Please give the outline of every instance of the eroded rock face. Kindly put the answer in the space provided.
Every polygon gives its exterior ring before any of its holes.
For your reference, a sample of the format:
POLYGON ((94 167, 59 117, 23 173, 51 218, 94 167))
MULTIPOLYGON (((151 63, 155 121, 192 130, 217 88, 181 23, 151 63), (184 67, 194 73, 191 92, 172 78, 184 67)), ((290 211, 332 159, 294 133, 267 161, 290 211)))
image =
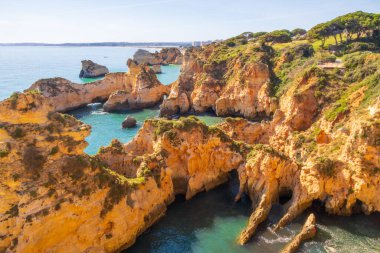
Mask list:
POLYGON ((380 165, 378 160, 379 146, 377 142, 380 126, 377 121, 380 116, 379 102, 359 118, 352 116, 345 124, 351 131, 330 130, 331 143, 318 144, 316 153, 296 154, 301 150, 307 149, 306 144, 291 145, 299 138, 288 132, 288 148, 283 148, 281 152, 267 145, 256 143, 275 142, 285 131, 292 131, 291 127, 283 127, 289 122, 285 116, 275 116, 276 127, 264 125, 270 122, 250 123, 245 120, 229 120, 220 127, 208 127, 192 116, 175 121, 163 120, 147 120, 136 137, 125 146, 116 140, 92 158, 82 153, 87 143, 83 140, 89 133, 89 127, 69 116, 56 113, 45 97, 30 91, 11 98, 0 103, 0 111, 10 112, 15 117, 9 117, 7 113, 0 113, 1 175, 4 180, 0 188, 2 195, 7 197, 0 204, 1 249, 19 252, 31 252, 51 250, 58 252, 114 252, 133 244, 137 236, 163 215, 176 194, 185 194, 187 200, 202 190, 208 190, 228 180, 228 171, 237 170, 239 175, 240 189, 237 199, 246 191, 256 206, 247 226, 238 239, 239 243, 244 244, 253 236, 258 225, 265 220, 272 206, 282 194, 291 192, 292 196, 287 206, 287 212, 275 227, 280 228, 293 219, 316 200, 320 200, 331 214, 347 215, 358 211, 369 213, 380 210, 379 172, 375 168, 380 165), (254 137, 247 140, 251 145, 233 139, 242 140, 250 131, 254 137), (333 152, 337 139, 345 145, 333 152), (323 152, 329 152, 329 157, 324 157, 323 152), (273 131, 269 137, 267 131, 273 131))
MULTIPOLYGON (((60 252, 114 252, 132 245, 137 237, 163 215, 176 194, 184 194, 188 200, 199 192, 210 189, 228 180, 229 171, 238 170, 240 186, 236 201, 246 192, 252 201, 254 209, 246 227, 237 240, 241 244, 246 244, 255 233, 258 225, 266 219, 272 206, 284 195, 291 197, 284 207, 286 212, 274 228, 279 230, 318 200, 325 208, 326 212, 336 215, 350 215, 357 212, 370 213, 380 211, 380 100, 372 94, 377 94, 379 58, 378 54, 364 54, 355 64, 366 64, 366 71, 351 83, 342 82, 355 76, 357 66, 343 78, 339 73, 328 73, 311 65, 298 73, 290 73, 280 90, 282 95, 274 100, 267 80, 273 70, 266 58, 271 50, 251 43, 246 46, 229 49, 210 46, 203 49, 191 49, 185 55, 185 60, 179 80, 174 84, 161 108, 161 113, 165 115, 212 110, 262 121, 254 122, 239 118, 230 118, 218 126, 208 127, 192 116, 173 121, 161 119, 147 120, 131 143, 123 144, 116 140, 92 157, 83 154, 90 127, 69 116, 57 113, 67 101, 85 101, 106 98, 88 94, 94 87, 87 89, 74 86, 63 79, 44 80, 27 92, 14 95, 0 104, 0 176, 3 180, 0 186, 0 196, 6 196, 0 203, 0 251, 31 252, 49 251, 60 252), (246 99, 239 91, 249 94, 246 99)), ((121 101, 140 102, 139 96, 156 99, 149 92, 159 88, 149 67, 129 61, 130 74, 117 74, 108 81, 120 91, 111 96, 110 103, 116 105, 121 101), (116 87, 122 82, 122 90, 116 87)), ((291 56, 280 56, 273 71, 279 72, 287 70, 281 64, 293 62, 297 53, 291 56)), ((308 59, 299 59, 301 67, 308 59)))
POLYGON ((128 178, 116 172, 98 157, 90 157, 82 153, 87 144, 84 139, 89 135, 90 127, 70 116, 55 113, 48 100, 39 94, 25 93, 1 102, 0 111, 12 113, 14 118, 3 117, 4 113, 1 113, 0 143, 6 143, 7 153, 2 153, 0 160, 2 183, 0 187, 1 196, 8 196, 0 201, 0 231, 1 235, 0 250, 10 252, 114 252, 133 244, 137 236, 164 214, 166 207, 173 199, 173 186, 169 175, 163 171, 157 181, 152 177, 133 174, 128 178))
POLYGON ((178 64, 178 65, 182 64, 182 55, 181 51, 177 48, 163 48, 160 52, 150 53, 150 52, 146 50, 140 49, 134 54, 133 59, 135 61, 139 64, 157 65, 178 64))
POLYGON ((219 56, 220 48, 213 45, 209 45, 204 49, 190 49, 186 51, 180 77, 177 82, 173 84, 172 90, 169 96, 163 103, 161 107, 161 115, 166 116, 170 116, 173 114, 181 114, 189 112, 200 113, 207 111, 213 111, 219 116, 241 116, 247 118, 254 118, 259 115, 265 117, 271 115, 276 107, 276 102, 270 98, 269 93, 270 72, 265 58, 266 48, 255 45, 246 49, 247 57, 232 57, 225 59, 219 59, 230 56, 219 56))
POLYGON ((33 92, 20 94, 0 103, 0 111, 11 112, 14 117, 9 117, 2 113, 0 118, 1 126, 0 130, 1 156, 0 160, 2 183, 0 187, 1 196, 8 196, 0 201, 0 230, 1 236, 0 247, 1 251, 21 252, 116 252, 133 244, 137 236, 150 226, 165 213, 167 205, 174 201, 174 194, 181 193, 190 198, 200 191, 211 189, 228 179, 228 171, 237 168, 242 161, 242 156, 229 138, 223 138, 223 132, 210 129, 195 119, 186 119, 174 122, 155 120, 146 121, 142 129, 132 142, 124 146, 119 141, 113 141, 111 146, 102 149, 98 155, 91 157, 84 154, 83 150, 86 146, 85 138, 89 133, 90 127, 70 116, 54 112, 54 108, 45 97, 33 92))
POLYGON ((82 61, 82 68, 79 75, 80 78, 91 78, 102 77, 109 73, 109 71, 107 67, 97 64, 90 60, 86 60, 82 61))
POLYGON ((168 94, 171 86, 165 86, 159 82, 153 70, 149 67, 145 65, 137 65, 133 60, 128 62, 129 71, 126 75, 124 86, 119 90, 112 93, 103 107, 105 111, 124 111, 130 109, 139 109, 153 106, 162 101, 164 96, 168 94))

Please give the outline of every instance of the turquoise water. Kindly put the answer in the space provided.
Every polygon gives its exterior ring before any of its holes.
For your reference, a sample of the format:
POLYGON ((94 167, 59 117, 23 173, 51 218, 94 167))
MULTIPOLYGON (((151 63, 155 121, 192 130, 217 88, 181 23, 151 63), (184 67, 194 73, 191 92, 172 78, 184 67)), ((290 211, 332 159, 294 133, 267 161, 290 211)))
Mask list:
POLYGON ((348 217, 340 217, 330 216, 315 208, 309 210, 283 229, 277 232, 272 231, 271 226, 277 222, 284 213, 283 207, 279 205, 273 206, 267 221, 260 225, 253 239, 245 246, 237 246, 236 239, 240 232, 245 227, 251 211, 250 202, 246 197, 239 203, 234 203, 234 198, 238 190, 238 181, 235 175, 232 181, 206 193, 201 193, 186 202, 183 197, 177 197, 176 201, 168 207, 167 215, 137 239, 136 243, 123 253, 138 253, 142 252, 159 253, 273 253, 279 252, 300 229, 307 216, 308 212, 312 211, 316 214, 318 230, 317 236, 313 241, 307 242, 300 248, 299 252, 306 253, 373 253, 380 252, 380 214, 374 214, 369 216, 359 215, 348 217))
POLYGON ((134 117, 137 121, 137 127, 129 129, 122 129, 121 125, 127 114, 108 113, 103 111, 101 104, 93 104, 84 108, 73 111, 71 114, 82 121, 92 126, 92 130, 90 136, 86 139, 89 145, 85 150, 86 153, 91 154, 96 154, 101 146, 108 146, 112 139, 117 139, 124 143, 129 142, 136 134, 146 119, 157 117, 159 112, 158 109, 146 109, 138 111, 129 112, 128 114, 134 117))
POLYGON ((162 73, 161 74, 157 74, 157 76, 160 82, 164 84, 169 84, 177 80, 180 73, 180 67, 177 66, 179 65, 169 65, 165 66, 161 66, 162 73))
MULTIPOLYGON (((89 145, 85 150, 86 153, 91 154, 96 154, 101 146, 108 146, 112 139, 118 139, 124 143, 131 141, 143 124, 143 122, 147 119, 158 117, 159 113, 159 108, 154 108, 128 112, 127 114, 109 113, 103 111, 101 104, 91 104, 86 107, 70 112, 74 116, 87 124, 91 125, 92 129, 90 136, 86 138, 89 145), (121 125, 126 116, 127 115, 133 116, 137 121, 137 125, 135 128, 127 129, 122 129, 121 125)), ((198 117, 207 125, 214 125, 223 121, 223 119, 210 115, 203 115, 198 117)))
MULTIPOLYGON (((247 246, 241 247, 235 243, 235 239, 246 223, 251 211, 250 202, 247 198, 237 204, 233 200, 238 186, 236 178, 230 182, 207 193, 201 193, 189 201, 185 201, 180 195, 168 209, 167 215, 141 236, 137 240, 136 244, 124 252, 127 253, 178 253, 188 252, 201 253, 246 253, 250 252, 265 253, 277 252, 300 228, 306 217, 306 213, 278 233, 274 233, 270 228, 281 216, 282 210, 281 206, 275 206, 272 211, 267 222, 260 226, 255 237, 247 246)), ((137 48, 109 47, 0 47, 0 99, 8 97, 12 92, 23 90, 39 79, 60 76, 75 82, 88 82, 92 79, 79 79, 80 61, 84 59, 90 59, 107 66, 111 72, 126 71, 126 60, 131 57, 137 48)), ((318 232, 316 239, 307 243, 302 247, 300 252, 326 252, 330 253, 360 252, 369 253, 380 252, 380 214, 374 214, 369 216, 361 215, 346 217, 329 216, 319 210, 313 210, 317 212, 318 232)), ((138 120, 137 128, 123 130, 120 125, 127 114, 104 113, 100 104, 94 104, 70 113, 92 126, 92 133, 87 139, 89 145, 85 152, 95 154, 100 146, 108 146, 115 137, 123 142, 129 142, 136 134, 145 119, 158 117, 158 108, 127 112, 138 120)), ((165 84, 171 83, 177 79, 180 70, 178 66, 162 66, 163 74, 158 75, 159 80, 165 84)), ((209 125, 220 123, 223 119, 205 114, 198 117, 209 125)))

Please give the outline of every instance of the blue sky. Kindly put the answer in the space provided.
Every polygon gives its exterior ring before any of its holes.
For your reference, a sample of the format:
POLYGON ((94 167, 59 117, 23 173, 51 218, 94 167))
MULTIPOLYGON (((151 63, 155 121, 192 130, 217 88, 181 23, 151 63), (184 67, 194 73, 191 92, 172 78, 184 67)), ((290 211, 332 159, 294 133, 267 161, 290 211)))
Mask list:
POLYGON ((50 43, 67 42, 92 42, 115 41, 143 42, 156 41, 189 41, 227 38, 245 31, 267 31, 284 28, 289 29, 300 27, 308 29, 316 24, 346 13, 358 10, 380 13, 380 0, 235 0, 231 1, 223 0, 0 0, 0 42, 46 42, 50 43))

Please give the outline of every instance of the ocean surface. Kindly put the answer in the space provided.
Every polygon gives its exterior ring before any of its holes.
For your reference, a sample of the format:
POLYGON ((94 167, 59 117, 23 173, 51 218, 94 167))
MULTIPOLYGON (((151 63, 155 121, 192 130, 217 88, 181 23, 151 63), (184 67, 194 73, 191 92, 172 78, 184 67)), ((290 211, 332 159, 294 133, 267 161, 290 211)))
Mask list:
MULTIPOLYGON (((129 253, 184 253, 188 252, 201 253, 265 253, 278 252, 302 226, 307 214, 302 215, 283 229, 276 233, 272 231, 271 226, 280 218, 284 211, 280 205, 274 207, 267 221, 259 227, 257 234, 245 247, 236 245, 235 240, 239 233, 243 229, 252 210, 250 201, 246 198, 237 204, 233 200, 238 188, 237 176, 232 174, 230 182, 206 193, 202 193, 196 196, 192 200, 186 201, 179 195, 176 200, 168 209, 166 216, 138 238, 136 244, 124 252, 129 253)), ((111 72, 127 71, 126 60, 131 57, 138 48, 116 47, 0 47, 0 99, 4 99, 16 91, 22 91, 41 78, 62 77, 78 83, 90 82, 94 79, 82 79, 78 77, 81 65, 81 60, 88 59, 107 66, 111 72)), ((343 253, 350 252, 371 253, 380 252, 380 214, 374 214, 369 216, 359 215, 348 217, 329 216, 317 208, 311 208, 316 214, 318 226, 318 233, 316 239, 303 245, 300 252, 322 252, 343 253)), ((130 141, 141 127, 145 119, 153 118, 158 116, 158 108, 127 112, 138 120, 138 126, 133 129, 121 130, 121 124, 126 114, 105 113, 100 104, 93 104, 84 108, 70 112, 77 118, 92 126, 92 133, 87 139, 89 145, 85 151, 89 154, 95 154, 100 147, 109 145, 112 139, 116 138, 124 142, 130 141)), ((163 74, 158 75, 159 80, 165 84, 169 84, 176 80, 180 71, 179 66, 163 66, 163 74)), ((198 117, 209 125, 216 124, 224 120, 211 115, 203 115, 198 117)), ((147 49, 153 52, 157 49, 147 49)))

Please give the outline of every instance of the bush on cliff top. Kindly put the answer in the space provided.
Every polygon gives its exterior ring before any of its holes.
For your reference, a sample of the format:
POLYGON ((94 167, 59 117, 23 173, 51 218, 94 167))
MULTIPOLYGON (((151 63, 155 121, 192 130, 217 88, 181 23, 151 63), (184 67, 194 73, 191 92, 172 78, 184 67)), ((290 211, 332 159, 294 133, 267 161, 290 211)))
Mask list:
POLYGON ((356 110, 360 110, 372 104, 380 95, 380 72, 378 66, 380 66, 380 55, 367 52, 359 52, 347 55, 343 58, 346 68, 346 72, 343 80, 347 83, 352 83, 341 95, 339 99, 325 112, 325 118, 330 121, 335 120, 340 114, 347 113, 350 109, 351 95, 364 87, 364 96, 360 103, 359 107, 355 108, 356 110))

